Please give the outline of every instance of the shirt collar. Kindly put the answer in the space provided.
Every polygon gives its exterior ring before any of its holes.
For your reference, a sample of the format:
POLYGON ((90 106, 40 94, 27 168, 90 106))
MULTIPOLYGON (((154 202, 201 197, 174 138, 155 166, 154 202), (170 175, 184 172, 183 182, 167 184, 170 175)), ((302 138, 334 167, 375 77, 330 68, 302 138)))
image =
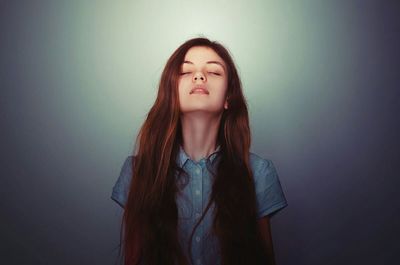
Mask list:
MULTIPOLYGON (((191 159, 186 153, 183 148, 182 145, 179 145, 179 152, 177 157, 177 161, 176 161, 181 169, 185 163, 188 159, 191 159)), ((206 159, 206 160, 210 160, 212 162, 216 156, 218 152, 220 152, 221 147, 222 146, 218 145, 215 151, 210 154, 206 159)))

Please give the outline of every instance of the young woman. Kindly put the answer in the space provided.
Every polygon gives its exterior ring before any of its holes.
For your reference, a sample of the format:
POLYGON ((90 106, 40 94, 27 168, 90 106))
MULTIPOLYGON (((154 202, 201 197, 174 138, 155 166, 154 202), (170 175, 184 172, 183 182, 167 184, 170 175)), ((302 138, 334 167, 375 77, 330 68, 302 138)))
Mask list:
POLYGON ((275 264, 269 218, 287 205, 276 170, 271 160, 265 159, 249 151, 251 142, 248 112, 239 77, 233 61, 227 49, 217 42, 212 42, 206 38, 194 38, 183 43, 168 60, 161 77, 157 97, 136 139, 135 147, 136 153, 127 157, 112 192, 111 198, 124 208, 121 236, 124 264, 162 265, 211 264, 231 265, 240 264, 275 264))

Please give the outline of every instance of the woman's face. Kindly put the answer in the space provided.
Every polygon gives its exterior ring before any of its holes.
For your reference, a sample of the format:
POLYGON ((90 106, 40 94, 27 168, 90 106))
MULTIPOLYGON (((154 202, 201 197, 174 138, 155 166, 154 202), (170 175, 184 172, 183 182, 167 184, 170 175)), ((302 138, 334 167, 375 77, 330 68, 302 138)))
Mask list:
POLYGON ((222 112, 223 108, 229 108, 226 100, 227 84, 227 79, 226 66, 224 62, 214 50, 210 48, 201 46, 196 46, 189 49, 185 56, 184 61, 181 67, 180 77, 178 86, 179 94, 180 109, 181 113, 186 113, 199 111, 206 112, 211 112, 218 113, 222 112), (193 90, 197 87, 202 87, 206 89, 206 91, 200 90, 193 90))

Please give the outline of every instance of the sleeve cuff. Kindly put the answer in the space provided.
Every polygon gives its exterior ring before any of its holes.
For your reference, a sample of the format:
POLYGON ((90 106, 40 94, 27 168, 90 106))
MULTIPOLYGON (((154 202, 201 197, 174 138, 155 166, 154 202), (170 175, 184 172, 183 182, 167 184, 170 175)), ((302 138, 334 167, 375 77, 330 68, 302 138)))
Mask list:
POLYGON ((283 201, 279 202, 266 209, 263 210, 258 213, 258 218, 261 218, 267 215, 271 218, 273 216, 281 210, 285 208, 288 204, 287 201, 283 201))

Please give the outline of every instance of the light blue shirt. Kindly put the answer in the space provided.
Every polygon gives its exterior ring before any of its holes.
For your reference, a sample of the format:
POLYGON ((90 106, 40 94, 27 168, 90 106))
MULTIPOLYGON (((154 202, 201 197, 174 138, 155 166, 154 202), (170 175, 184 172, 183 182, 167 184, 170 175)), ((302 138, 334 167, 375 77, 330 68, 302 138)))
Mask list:
MULTIPOLYGON (((192 160, 185 152, 181 145, 179 153, 176 159, 177 165, 184 169, 189 175, 189 182, 183 188, 180 195, 177 199, 178 212, 179 214, 178 223, 180 242, 184 252, 188 256, 187 248, 191 231, 205 209, 212 189, 211 175, 206 166, 208 162, 210 167, 214 171, 216 165, 215 160, 220 149, 220 146, 210 155, 197 161, 192 160)), ((254 180, 257 200, 258 218, 268 215, 270 218, 282 209, 288 205, 287 201, 283 192, 277 172, 271 160, 264 159, 250 151, 250 164, 254 180)), ((212 214, 214 207, 214 203, 212 203, 204 218, 197 228, 193 236, 192 251, 194 265, 220 264, 220 257, 217 238, 210 233, 212 224, 212 214)), ((123 208, 127 199, 129 186, 132 174, 131 162, 134 156, 128 156, 123 165, 118 178, 113 188, 111 198, 115 201, 123 208)))

